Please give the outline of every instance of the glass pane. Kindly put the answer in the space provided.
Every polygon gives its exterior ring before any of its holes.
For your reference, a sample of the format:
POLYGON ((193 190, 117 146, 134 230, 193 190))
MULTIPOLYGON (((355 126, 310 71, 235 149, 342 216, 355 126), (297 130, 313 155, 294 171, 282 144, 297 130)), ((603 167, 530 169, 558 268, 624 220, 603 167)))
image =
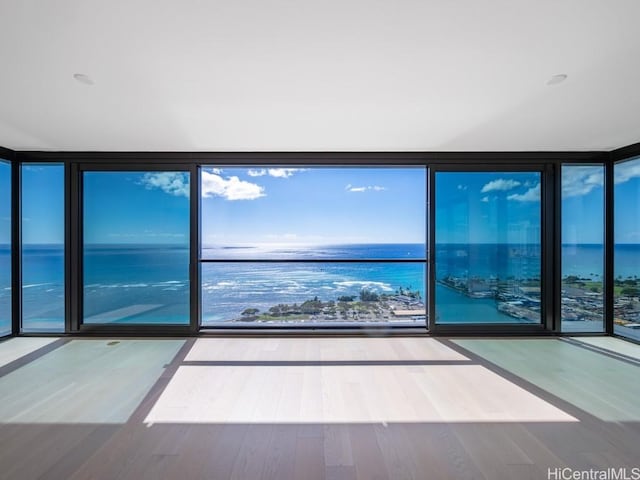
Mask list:
POLYGON ((604 332, 604 169, 603 165, 562 165, 562 314, 561 331, 566 332, 604 332))
POLYGON ((640 341, 640 186, 640 159, 634 159, 614 165, 614 244, 614 333, 640 341))
POLYGON ((190 319, 189 298, 189 249, 190 229, 189 174, 185 172, 85 172, 83 176, 83 212, 84 244, 83 258, 84 302, 83 307, 84 323, 167 324, 188 324, 190 319))
POLYGON ((0 336, 10 334, 11 332, 11 164, 6 161, 0 160, 0 336))
POLYGON ((224 168, 204 167, 201 174, 202 208, 202 259, 234 259, 367 258, 425 258, 426 186, 425 168, 390 168, 224 168))
POLYGON ((202 325, 210 326, 222 324, 232 325, 309 324, 330 326, 342 323, 367 323, 382 322, 397 325, 414 324, 425 325, 425 263, 235 263, 217 262, 202 264, 202 325))
POLYGON ((40 164, 36 165, 23 165, 21 170, 22 242, 22 331, 27 332, 35 332, 64 331, 65 302, 64 297, 64 166, 60 164, 40 164))
POLYGON ((222 323, 240 325, 307 324, 331 326, 342 323, 425 324, 424 289, 426 257, 426 169, 421 167, 373 168, 368 167, 348 168, 311 167, 307 168, 226 168, 206 167, 201 171, 202 211, 202 258, 218 261, 202 264, 202 322, 206 327, 222 323), (309 259, 322 259, 323 263, 303 263, 309 259), (418 263, 397 263, 399 259, 414 260, 418 263), (244 260, 248 263, 235 263, 229 260, 244 260), (348 263, 339 263, 335 260, 354 260, 348 263), (388 261, 372 263, 372 259, 388 261))
POLYGON ((441 324, 482 323, 541 323, 541 294, 540 283, 541 261, 541 175, 537 172, 436 172, 435 263, 436 290, 435 301, 436 322, 441 324))

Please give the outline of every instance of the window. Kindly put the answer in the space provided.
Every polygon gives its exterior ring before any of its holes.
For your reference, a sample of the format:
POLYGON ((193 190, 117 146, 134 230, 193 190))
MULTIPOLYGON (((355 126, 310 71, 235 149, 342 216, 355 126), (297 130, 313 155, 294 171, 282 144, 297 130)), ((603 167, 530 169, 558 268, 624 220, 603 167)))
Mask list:
POLYGON ((83 175, 83 323, 89 324, 190 324, 190 280, 189 276, 190 230, 189 173, 178 171, 85 171, 83 175))
POLYGON ((435 175, 435 321, 439 324, 506 323, 541 323, 541 172, 451 172, 437 171, 435 175))
POLYGON ((11 314, 11 272, 12 268, 11 259, 11 166, 9 162, 0 159, 0 336, 6 335, 10 334, 12 329, 11 314))
POLYGON ((562 165, 562 296, 562 314, 561 331, 566 332, 604 332, 604 165, 562 165))
POLYGON ((640 190, 640 159, 634 159, 614 165, 614 272, 614 333, 634 339, 640 340, 640 190))
POLYGON ((425 325, 426 211, 426 168, 395 167, 391 168, 337 168, 317 167, 297 168, 203 167, 201 174, 201 234, 202 326, 338 325, 354 323, 408 325, 425 325))
POLYGON ((64 331, 65 304, 64 275, 64 166, 60 164, 23 164, 21 168, 21 179, 22 285, 22 332, 32 332, 64 331))

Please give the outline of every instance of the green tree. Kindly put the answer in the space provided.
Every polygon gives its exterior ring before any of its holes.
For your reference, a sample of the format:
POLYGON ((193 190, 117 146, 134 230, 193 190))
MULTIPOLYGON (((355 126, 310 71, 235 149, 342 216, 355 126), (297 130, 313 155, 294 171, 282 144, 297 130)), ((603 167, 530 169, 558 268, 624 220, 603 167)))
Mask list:
POLYGON ((378 294, 371 290, 364 288, 360 291, 359 299, 360 297, 360 301, 365 302, 370 302, 376 301, 380 300, 378 294))
POLYGON ((337 298, 338 302, 350 302, 354 301, 355 297, 356 296, 341 296, 337 298))
POLYGON ((624 296, 639 297, 640 295, 640 288, 634 287, 626 287, 622 289, 620 293, 624 296))
POLYGON ((320 301, 317 296, 312 300, 308 300, 304 302, 300 305, 300 309, 303 314, 317 314, 321 312, 323 306, 321 301, 320 301))

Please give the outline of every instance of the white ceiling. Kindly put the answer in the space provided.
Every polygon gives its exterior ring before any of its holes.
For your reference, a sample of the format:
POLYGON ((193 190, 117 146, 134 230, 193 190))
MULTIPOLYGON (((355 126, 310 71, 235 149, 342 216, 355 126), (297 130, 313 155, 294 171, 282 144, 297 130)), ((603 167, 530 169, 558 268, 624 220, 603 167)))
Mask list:
POLYGON ((408 151, 569 150, 612 149, 640 141, 640 0, 631 0, 29 0, 0 0, 0 145, 14 149, 122 151, 408 151), (552 75, 566 73, 569 79, 557 86, 545 85, 552 75), (95 85, 83 85, 72 78, 75 73, 87 74, 95 85))

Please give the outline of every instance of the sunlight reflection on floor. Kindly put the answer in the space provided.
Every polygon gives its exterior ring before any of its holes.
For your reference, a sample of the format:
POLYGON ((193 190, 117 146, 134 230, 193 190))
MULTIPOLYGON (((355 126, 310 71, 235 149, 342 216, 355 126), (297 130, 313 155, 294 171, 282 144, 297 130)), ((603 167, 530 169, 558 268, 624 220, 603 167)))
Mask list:
POLYGON ((335 366, 181 366, 176 374, 145 420, 149 423, 308 423, 447 422, 577 422, 575 418, 480 365, 460 365, 380 366, 355 365, 335 366))

